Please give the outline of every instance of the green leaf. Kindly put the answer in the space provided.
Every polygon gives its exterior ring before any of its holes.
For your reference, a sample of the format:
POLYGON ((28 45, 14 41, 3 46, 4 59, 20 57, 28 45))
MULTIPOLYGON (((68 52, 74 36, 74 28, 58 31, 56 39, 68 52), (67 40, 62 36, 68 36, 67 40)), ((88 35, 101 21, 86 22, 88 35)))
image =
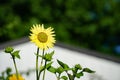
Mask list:
POLYGON ((81 73, 77 73, 75 76, 75 77, 80 78, 82 75, 83 77, 83 72, 79 72, 81 73))
POLYGON ((68 77, 64 76, 62 76, 61 79, 66 80, 68 80, 68 77))
POLYGON ((69 66, 61 61, 57 60, 57 62, 60 63, 58 64, 64 68, 62 69, 67 69, 65 70, 69 69, 69 66))
POLYGON ((72 68, 73 75, 74 74, 76 74, 78 70, 79 69, 72 68))
POLYGON ((6 74, 9 75, 11 75, 9 74, 13 71, 12 70, 11 68, 7 68, 6 70, 6 74))
POLYGON ((80 64, 76 64, 75 67, 72 68, 73 74, 76 75, 79 69, 80 71, 82 68, 80 64))
POLYGON ((83 71, 84 72, 93 73, 96 72, 88 68, 84 68, 83 71))
POLYGON ((4 77, 2 76, 0 76, 0 80, 4 80, 4 77))
POLYGON ((40 72, 41 72, 46 68, 44 66, 40 66, 40 72))
POLYGON ((57 68, 56 70, 60 75, 64 70, 61 66, 57 68))
POLYGON ((47 70, 53 73, 56 73, 56 68, 55 68, 51 66, 52 67, 47 68, 47 70))
POLYGON ((9 53, 13 52, 14 49, 11 47, 6 47, 4 51, 5 53, 9 53))
POLYGON ((75 69, 77 69, 81 70, 82 68, 80 64, 76 64, 75 67, 75 69))
POLYGON ((54 51, 50 52, 52 53, 46 53, 45 56, 42 57, 47 61, 51 61, 52 59, 52 57, 54 53, 54 51))
POLYGON ((12 54, 13 56, 18 58, 19 60, 20 58, 19 52, 21 51, 17 50, 16 52, 15 50, 12 54))
POLYGON ((52 66, 50 65, 54 62, 51 62, 47 64, 46 63, 46 68, 45 67, 45 66, 40 66, 40 70, 42 73, 43 70, 48 69, 52 66))
POLYGON ((50 63, 46 64, 46 68, 48 68, 52 66, 50 65, 54 62, 48 62, 50 63))

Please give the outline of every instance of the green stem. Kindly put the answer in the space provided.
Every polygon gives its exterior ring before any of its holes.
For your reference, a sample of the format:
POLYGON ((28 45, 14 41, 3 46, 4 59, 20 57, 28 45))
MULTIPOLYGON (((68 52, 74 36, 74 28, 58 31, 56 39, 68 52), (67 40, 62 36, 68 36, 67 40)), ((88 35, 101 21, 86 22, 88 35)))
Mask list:
POLYGON ((65 72, 67 73, 69 80, 74 80, 73 76, 71 76, 66 70, 65 72))
POLYGON ((39 80, 38 71, 38 58, 39 52, 39 48, 37 48, 37 52, 36 61, 36 79, 39 80))
POLYGON ((16 57, 12 56, 14 65, 16 72, 17 80, 18 80, 18 73, 19 75, 17 68, 15 60, 15 58, 16 57))
POLYGON ((43 73, 43 80, 45 79, 45 77, 46 67, 47 61, 45 59, 45 69, 43 73))
POLYGON ((57 76, 57 74, 55 74, 55 75, 57 79, 58 80, 59 80, 57 76))
MULTIPOLYGON (((43 62, 43 56, 42 58, 41 63, 42 66, 43 62)), ((44 57, 44 48, 43 50, 42 57, 43 55, 44 57)))
MULTIPOLYGON (((43 63, 43 57, 42 58, 40 65, 41 67, 43 63)), ((44 57, 44 52, 45 50, 43 48, 42 57, 43 55, 44 57)), ((40 78, 41 72, 40 70, 39 73, 38 77, 40 78)))
POLYGON ((57 73, 56 75, 55 73, 57 80, 60 80, 60 73, 57 77, 57 73))

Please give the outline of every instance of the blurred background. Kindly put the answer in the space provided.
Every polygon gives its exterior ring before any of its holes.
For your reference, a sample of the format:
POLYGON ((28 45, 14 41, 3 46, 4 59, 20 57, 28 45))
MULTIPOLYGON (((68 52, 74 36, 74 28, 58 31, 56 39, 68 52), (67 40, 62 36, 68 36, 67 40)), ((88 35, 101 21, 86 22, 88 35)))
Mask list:
POLYGON ((120 59, 120 9, 120 0, 0 0, 0 43, 21 38, 29 35, 30 30, 29 32, 30 27, 34 24, 45 24, 46 27, 53 26, 56 32, 56 37, 57 41, 63 42, 63 43, 72 45, 77 47, 84 48, 96 51, 101 53, 102 54, 108 55, 116 57, 120 59))

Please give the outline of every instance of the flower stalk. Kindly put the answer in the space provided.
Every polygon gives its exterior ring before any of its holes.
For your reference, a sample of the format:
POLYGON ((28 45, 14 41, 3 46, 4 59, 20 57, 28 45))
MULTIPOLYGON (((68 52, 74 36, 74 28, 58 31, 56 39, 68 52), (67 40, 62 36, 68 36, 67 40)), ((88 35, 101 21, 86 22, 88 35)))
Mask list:
POLYGON ((15 58, 16 57, 12 56, 15 69, 16 73, 17 79, 18 80, 18 75, 19 75, 16 64, 15 58))
POLYGON ((39 80, 38 71, 38 58, 39 52, 39 48, 37 48, 37 52, 36 59, 36 79, 39 80))
MULTIPOLYGON (((43 61, 43 57, 42 57, 40 65, 40 67, 42 67, 43 61)), ((42 71, 39 71, 38 78, 40 78, 41 72, 42 71)), ((43 48, 42 56, 44 56, 44 54, 45 50, 43 48)))
MULTIPOLYGON (((43 73, 43 80, 45 80, 45 75, 46 69, 45 69, 43 73)), ((44 64, 45 68, 46 68, 47 61, 45 59, 45 66, 44 64)))

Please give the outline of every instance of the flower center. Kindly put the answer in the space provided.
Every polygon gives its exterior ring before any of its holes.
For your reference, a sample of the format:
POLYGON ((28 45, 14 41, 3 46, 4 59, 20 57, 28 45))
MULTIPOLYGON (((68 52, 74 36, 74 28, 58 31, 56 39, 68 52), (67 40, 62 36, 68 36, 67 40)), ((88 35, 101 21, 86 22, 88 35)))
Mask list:
POLYGON ((48 38, 47 34, 43 32, 40 32, 37 37, 39 41, 43 43, 47 42, 48 38))

